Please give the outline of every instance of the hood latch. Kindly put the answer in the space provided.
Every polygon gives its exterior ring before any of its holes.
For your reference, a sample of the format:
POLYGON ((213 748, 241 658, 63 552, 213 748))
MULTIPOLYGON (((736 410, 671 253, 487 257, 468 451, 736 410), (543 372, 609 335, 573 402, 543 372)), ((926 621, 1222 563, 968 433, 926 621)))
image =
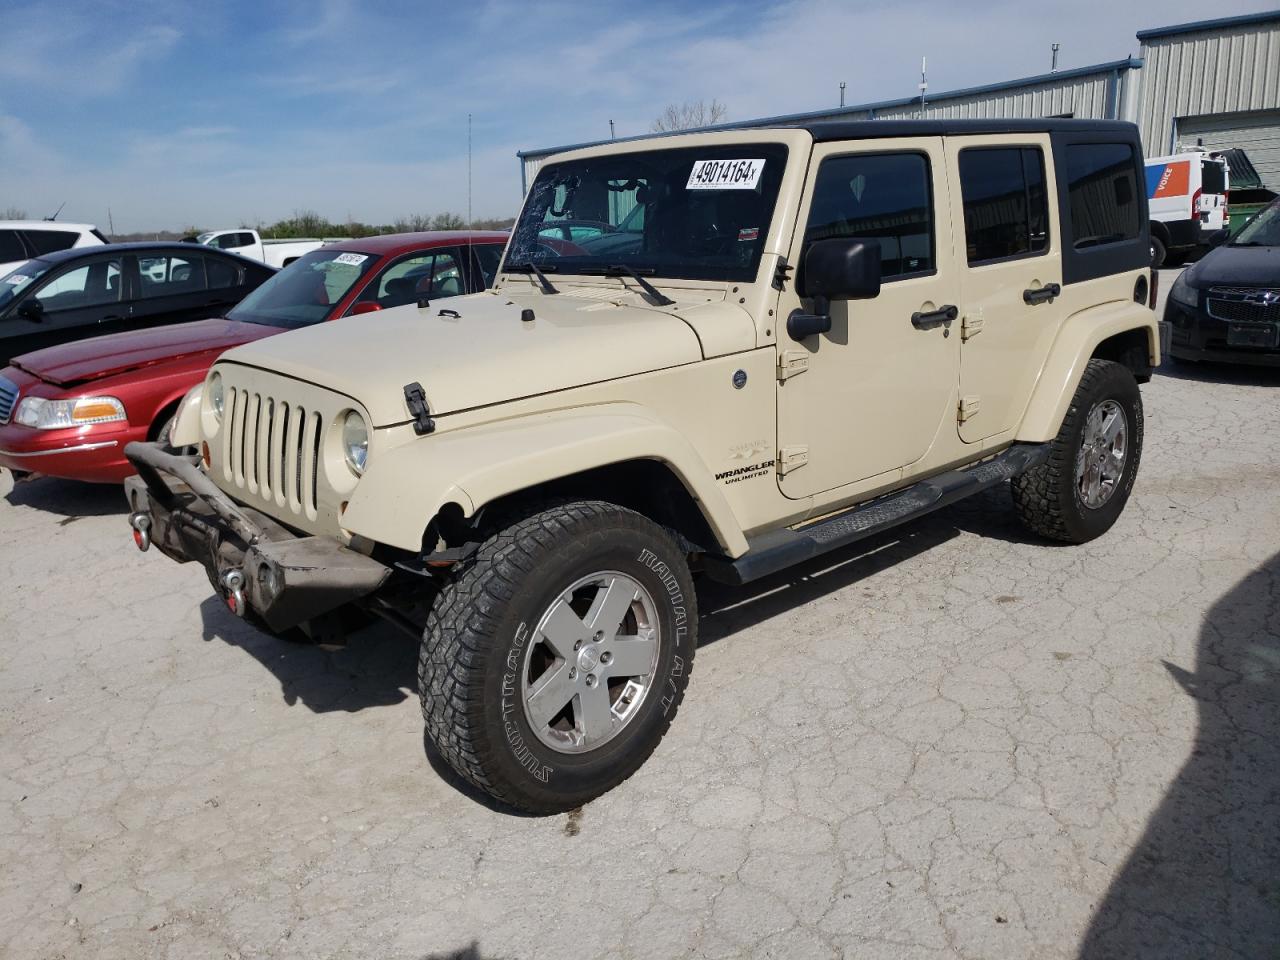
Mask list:
POLYGON ((435 423, 430 414, 422 385, 416 381, 404 387, 404 395, 407 407, 413 419, 413 426, 416 435, 422 436, 432 433, 435 428, 435 423))

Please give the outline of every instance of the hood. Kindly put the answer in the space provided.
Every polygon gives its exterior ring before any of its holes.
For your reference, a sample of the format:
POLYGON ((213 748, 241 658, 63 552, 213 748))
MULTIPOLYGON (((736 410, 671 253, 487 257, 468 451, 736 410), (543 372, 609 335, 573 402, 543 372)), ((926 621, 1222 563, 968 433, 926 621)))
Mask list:
POLYGON ((11 360, 13 365, 58 386, 70 386, 203 353, 218 354, 231 347, 282 332, 282 328, 218 319, 200 321, 108 335, 59 345, 30 353, 11 360))
POLYGON ((402 391, 406 384, 421 382, 431 414, 441 415, 701 361, 704 354, 694 329, 676 314, 622 302, 634 298, 613 288, 565 291, 557 295, 490 292, 433 301, 429 307, 404 306, 366 315, 325 323, 231 351, 221 359, 263 368, 317 384, 361 401, 379 427, 410 420, 402 391), (533 311, 534 320, 521 320, 525 309, 533 311))
POLYGON ((1213 286, 1247 286, 1280 287, 1280 247, 1233 247, 1226 245, 1214 248, 1186 271, 1186 280, 1198 289, 1213 286))

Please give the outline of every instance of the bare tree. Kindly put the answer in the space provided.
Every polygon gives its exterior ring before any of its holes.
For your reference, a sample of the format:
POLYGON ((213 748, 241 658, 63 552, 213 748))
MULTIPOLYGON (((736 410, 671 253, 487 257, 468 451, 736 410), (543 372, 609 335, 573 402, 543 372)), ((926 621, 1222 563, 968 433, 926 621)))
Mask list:
POLYGON ((0 220, 25 220, 29 218, 26 210, 13 206, 9 206, 0 212, 0 220))
POLYGON ((465 218, 459 214, 445 212, 434 216, 431 221, 431 229, 438 230, 456 230, 464 228, 466 224, 465 218))
POLYGON ((668 132, 714 125, 724 119, 728 112, 728 107, 714 98, 709 104, 701 100, 694 102, 685 102, 681 104, 669 104, 658 118, 652 122, 652 132, 668 132))

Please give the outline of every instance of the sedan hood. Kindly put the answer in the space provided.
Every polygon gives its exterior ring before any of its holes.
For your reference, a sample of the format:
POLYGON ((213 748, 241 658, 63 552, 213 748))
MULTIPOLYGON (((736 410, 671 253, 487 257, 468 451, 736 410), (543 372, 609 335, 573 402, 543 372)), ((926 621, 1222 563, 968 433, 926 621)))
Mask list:
POLYGON ((1228 245, 1214 248, 1186 271, 1187 280, 1194 286, 1201 288, 1213 286, 1280 287, 1280 247, 1233 247, 1228 245))
POLYGON ((71 386, 202 353, 218 354, 231 347, 282 332, 281 328, 219 319, 201 321, 108 335, 59 345, 30 353, 12 360, 11 364, 50 383, 61 386, 71 386))
POLYGON ((675 314, 654 309, 630 294, 621 295, 614 289, 566 291, 558 295, 487 293, 435 301, 425 308, 410 305, 327 323, 233 350, 222 360, 263 368, 323 386, 362 402, 378 427, 410 420, 404 397, 404 385, 422 383, 431 414, 440 415, 596 383, 698 361, 704 357, 699 338, 691 326, 675 314))

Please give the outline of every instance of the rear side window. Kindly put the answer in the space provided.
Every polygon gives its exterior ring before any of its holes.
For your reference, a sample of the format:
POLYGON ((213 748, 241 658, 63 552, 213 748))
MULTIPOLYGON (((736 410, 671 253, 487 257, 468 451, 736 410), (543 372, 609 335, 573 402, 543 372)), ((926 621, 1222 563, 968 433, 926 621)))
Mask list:
POLYGON ((25 230, 25 235, 27 242, 33 249, 36 255, 41 255, 68 249, 73 247, 79 235, 74 231, 51 230, 25 230))
POLYGON ((1137 168, 1132 145, 1125 143, 1104 143, 1100 144, 1068 144, 1064 150, 1074 249, 1081 249, 1138 238, 1141 228, 1137 168))
POLYGON ((0 263, 26 260, 28 257, 21 241, 16 231, 12 230, 0 230, 0 263))
POLYGON ((239 269, 237 265, 214 257, 201 258, 205 260, 208 288, 212 290, 233 287, 239 285, 239 269))
POLYGON ((204 259, 200 257, 163 255, 150 257, 140 256, 138 260, 141 298, 146 299, 192 293, 206 289, 204 259))
POLYGON ((875 239, 881 244, 883 280, 929 272, 935 268, 934 223, 928 157, 917 153, 890 154, 864 154, 832 157, 823 161, 818 173, 805 236, 805 246, 815 241, 836 238, 875 239))
MULTIPOLYGON (((484 288, 492 287, 503 250, 502 244, 489 244, 471 245, 473 257, 478 265, 484 288)), ((643 206, 638 206, 636 210, 643 211, 643 206)))
POLYGON ((1048 210, 1042 150, 1032 147, 965 148, 959 154, 959 170, 964 212, 967 262, 972 265, 1042 254, 1048 249, 1048 210))

